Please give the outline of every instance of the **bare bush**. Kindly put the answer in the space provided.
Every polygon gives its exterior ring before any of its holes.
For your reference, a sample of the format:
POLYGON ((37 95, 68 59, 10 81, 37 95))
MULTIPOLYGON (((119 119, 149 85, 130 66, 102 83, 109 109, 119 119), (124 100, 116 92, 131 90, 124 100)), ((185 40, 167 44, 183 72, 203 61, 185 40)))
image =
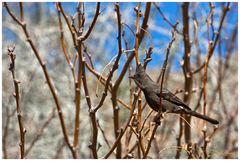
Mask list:
POLYGON ((237 19, 237 3, 171 3, 172 7, 176 7, 176 13, 169 15, 169 3, 82 3, 9 3, 3 2, 3 49, 2 115, 3 125, 2 143, 3 158, 141 158, 237 158, 237 132, 238 95, 237 90, 237 54, 238 50, 237 41, 238 28, 237 19), (144 64, 148 74, 162 87, 167 87, 178 96, 195 111, 217 119, 221 124, 214 126, 202 120, 181 114, 165 114, 157 125, 155 114, 148 106, 142 93, 128 77, 134 74, 135 65, 140 63, 144 64))

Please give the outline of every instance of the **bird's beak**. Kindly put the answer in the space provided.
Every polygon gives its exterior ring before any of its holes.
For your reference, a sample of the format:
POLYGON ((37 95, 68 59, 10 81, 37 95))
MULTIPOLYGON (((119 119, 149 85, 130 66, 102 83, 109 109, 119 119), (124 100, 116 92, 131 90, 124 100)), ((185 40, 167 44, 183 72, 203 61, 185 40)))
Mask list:
POLYGON ((134 76, 129 76, 130 79, 134 79, 134 76))

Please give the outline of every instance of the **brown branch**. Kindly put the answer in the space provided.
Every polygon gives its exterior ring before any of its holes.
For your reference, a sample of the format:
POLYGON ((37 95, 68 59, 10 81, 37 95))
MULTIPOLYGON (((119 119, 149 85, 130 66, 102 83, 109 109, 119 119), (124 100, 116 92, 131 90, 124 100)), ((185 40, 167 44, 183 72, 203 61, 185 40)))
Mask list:
POLYGON ((48 71, 46 67, 46 65, 42 59, 39 52, 38 51, 35 46, 35 45, 32 40, 28 32, 25 21, 21 21, 17 19, 15 15, 11 12, 6 2, 4 2, 4 5, 7 10, 9 14, 22 28, 27 39, 27 40, 31 47, 42 69, 46 80, 52 95, 57 108, 60 121, 65 141, 67 144, 72 153, 72 155, 75 159, 76 158, 76 154, 75 150, 71 145, 68 138, 67 130, 65 124, 63 115, 62 111, 58 97, 56 93, 55 87, 53 85, 48 73, 48 71))
POLYGON ((119 133, 119 134, 116 139, 114 143, 108 152, 104 157, 104 159, 107 159, 111 154, 117 146, 119 143, 124 133, 124 131, 121 127, 119 133))
POLYGON ((57 2, 59 3, 56 3, 60 10, 62 14, 63 15, 66 22, 69 30, 71 33, 73 42, 75 47, 77 46, 76 35, 76 33, 72 27, 69 21, 68 17, 63 9, 61 2, 57 2))
POLYGON ((97 143, 98 129, 96 115, 96 110, 95 112, 92 108, 92 105, 90 96, 87 83, 85 70, 85 66, 86 62, 85 61, 85 57, 82 62, 82 75, 83 85, 85 93, 86 100, 89 108, 89 114, 91 119, 92 129, 92 139, 90 144, 89 147, 91 149, 93 158, 97 159, 98 158, 97 149, 97 143))
POLYGON ((143 155, 145 153, 144 142, 141 130, 142 118, 142 103, 141 94, 138 99, 138 109, 137 113, 138 111, 137 116, 137 125, 138 141, 139 146, 138 144, 139 157, 137 158, 141 158, 140 154, 141 155, 140 149, 141 150, 143 155))
MULTIPOLYGON (((183 28, 183 34, 184 48, 184 52, 182 68, 183 70, 185 80, 184 89, 185 90, 184 95, 184 102, 187 103, 190 101, 192 88, 192 83, 191 66, 190 61, 191 51, 191 47, 189 31, 189 16, 188 12, 189 8, 189 2, 188 4, 187 2, 182 4, 182 10, 183 28)), ((187 144, 187 151, 189 151, 189 158, 192 158, 191 145, 191 130, 190 126, 186 125, 189 123, 190 125, 191 121, 191 116, 185 115, 184 117, 186 121, 186 122, 184 121, 185 126, 184 131, 185 136, 185 140, 187 144)), ((181 122, 180 121, 180 126, 182 126, 181 122)), ((181 116, 180 119, 182 119, 181 116)))
POLYGON ((93 69, 94 67, 91 55, 88 51, 87 48, 87 47, 83 42, 83 52, 84 52, 86 56, 85 57, 87 56, 89 61, 90 61, 90 63, 93 69))
POLYGON ((210 136, 207 136, 206 131, 207 133, 206 129, 207 131, 206 125, 204 129, 203 127, 202 133, 203 131, 204 139, 204 144, 202 148, 204 154, 204 158, 207 159, 209 159, 209 156, 207 152, 207 146, 208 144, 211 140, 213 136, 216 132, 218 128, 219 127, 215 126, 213 131, 210 136))
POLYGON ((23 3, 19 2, 20 12, 20 21, 24 21, 24 14, 23 7, 23 3))
MULTIPOLYGON (((140 31, 142 31, 142 34, 144 30, 140 30, 139 32, 139 25, 141 13, 140 9, 141 3, 142 2, 138 2, 137 8, 136 6, 134 9, 135 11, 137 16, 135 26, 136 26, 135 43, 134 49, 136 64, 137 66, 140 62, 139 61, 138 51, 139 47, 139 41, 140 31)), ((141 158, 141 151, 139 150, 142 150, 143 155, 145 152, 145 150, 143 146, 143 139, 141 134, 140 130, 142 114, 142 109, 141 92, 138 99, 138 105, 137 122, 138 131, 139 133, 140 132, 140 133, 137 134, 139 135, 138 137, 139 141, 138 142, 138 158, 141 158)), ((145 27, 147 27, 146 25, 145 27)))
POLYGON ((140 93, 140 89, 137 94, 136 92, 134 95, 134 99, 131 111, 129 118, 124 127, 125 128, 121 128, 118 136, 110 149, 104 157, 104 159, 107 159, 111 154, 117 146, 121 140, 121 139, 123 135, 127 129, 127 128, 129 125, 132 119, 134 112, 137 101, 137 99, 140 93))
MULTIPOLYGON (((122 54, 121 31, 122 33, 121 22, 121 18, 120 7, 118 3, 116 3, 115 6, 115 10, 117 15, 118 29, 118 54, 116 59, 114 63, 112 71, 113 71, 118 68, 118 64, 121 56, 122 54)), ((119 134, 119 108, 117 106, 117 89, 115 88, 113 88, 112 93, 112 99, 113 115, 114 128, 115 138, 119 138, 117 137, 121 134, 119 134)), ((121 138, 117 146, 116 153, 116 158, 119 159, 121 158, 122 149, 121 144, 121 138)))
POLYGON ((80 41, 77 41, 77 45, 76 47, 78 55, 78 67, 77 72, 78 70, 77 77, 77 81, 75 83, 75 103, 76 107, 75 118, 75 125, 74 132, 73 147, 76 149, 78 145, 79 136, 80 124, 80 114, 81 98, 81 93, 82 71, 82 45, 80 41))
MULTIPOLYGON (((124 65, 124 66, 120 74, 120 75, 116 81, 114 87, 112 88, 115 88, 116 91, 117 87, 118 89, 120 85, 124 76, 125 76, 125 74, 128 69, 128 67, 132 61, 135 55, 134 53, 135 52, 131 53, 126 62, 124 65)), ((145 31, 148 25, 147 26, 149 16, 150 14, 150 4, 146 5, 146 6, 143 22, 141 26, 141 30, 138 42, 138 43, 140 47, 141 41, 142 43, 143 36, 140 36, 146 32, 143 31, 145 31)))
POLYGON ((79 39, 83 42, 84 41, 88 38, 91 33, 93 28, 94 28, 94 26, 100 13, 100 2, 97 2, 97 5, 95 15, 91 24, 87 32, 84 36, 81 36, 77 39, 79 39))
POLYGON ((75 74, 75 65, 74 67, 71 61, 68 53, 67 52, 65 41, 64 36, 64 31, 62 25, 61 17, 60 13, 60 9, 58 5, 56 5, 57 9, 59 23, 60 35, 60 40, 62 49, 66 60, 68 64, 71 69, 74 81, 74 82, 76 81, 75 74))
POLYGON ((138 2, 137 8, 136 6, 134 9, 136 12, 137 17, 136 20, 135 27, 136 25, 136 32, 135 37, 136 35, 135 40, 134 51, 135 55, 136 65, 140 64, 139 63, 138 49, 139 47, 139 33, 140 35, 139 31, 139 27, 140 17, 141 12, 140 10, 141 2, 138 2))
POLYGON ((197 104, 196 105, 194 109, 192 110, 195 111, 196 111, 200 105, 201 99, 203 95, 204 90, 202 88, 200 92, 200 93, 197 104))
MULTIPOLYGON (((5 8, 6 8, 8 13, 18 25, 22 26, 22 21, 17 18, 12 12, 9 7, 8 7, 6 2, 3 3, 3 4, 5 8)), ((22 9, 21 11, 23 11, 22 9)), ((21 13, 21 15, 22 15, 22 14, 21 13)))
MULTIPOLYGON (((60 12, 61 12, 60 8, 57 2, 56 5, 58 15, 59 25, 60 33, 60 37, 61 47, 62 47, 65 58, 68 64, 71 69, 73 78, 75 87, 76 90, 77 88, 77 83, 75 83, 76 82, 75 71, 75 62, 73 67, 73 63, 72 65, 71 61, 69 57, 69 54, 67 52, 64 36, 64 34, 62 24, 60 12)), ((77 127, 76 125, 74 133, 74 145, 75 149, 78 143, 78 130, 75 130, 80 128, 79 126, 77 127)), ((78 125, 80 124, 78 123, 77 123, 78 125)), ((63 8, 62 11, 63 13, 63 8)))
POLYGON ((210 11, 211 15, 210 13, 211 16, 210 17, 211 21, 210 19, 210 24, 212 32, 212 36, 211 40, 213 41, 215 37, 215 32, 213 24, 214 24, 214 9, 215 7, 213 3, 211 2, 209 2, 210 11))
POLYGON ((146 5, 145 11, 142 24, 141 27, 138 40, 138 44, 140 45, 144 37, 144 35, 148 27, 148 23, 147 25, 149 17, 151 8, 151 2, 147 2, 146 5))
POLYGON ((183 134, 183 119, 180 119, 179 126, 179 133, 177 137, 176 136, 177 143, 177 147, 180 147, 180 148, 177 148, 175 158, 178 159, 180 158, 181 149, 182 149, 181 146, 182 147, 181 143, 181 139, 183 134))
POLYGON ((21 108, 20 103, 20 91, 19 87, 20 81, 17 80, 15 74, 15 63, 16 55, 13 53, 15 49, 15 46, 9 46, 8 49, 8 54, 10 58, 10 65, 9 70, 12 74, 13 84, 14 82, 15 93, 13 95, 15 98, 16 102, 16 106, 18 121, 19 126, 20 140, 20 144, 19 142, 20 149, 21 159, 24 159, 25 157, 25 139, 26 129, 25 129, 23 124, 21 108))

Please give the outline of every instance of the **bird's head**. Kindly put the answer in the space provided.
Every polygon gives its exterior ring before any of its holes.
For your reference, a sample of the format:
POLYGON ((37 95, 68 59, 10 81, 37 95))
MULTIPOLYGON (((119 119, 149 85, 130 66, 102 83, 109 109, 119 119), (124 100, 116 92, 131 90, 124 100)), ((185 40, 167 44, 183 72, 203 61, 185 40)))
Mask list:
POLYGON ((133 79, 138 86, 142 89, 144 88, 144 80, 146 79, 147 75, 145 72, 144 67, 140 64, 138 65, 137 66, 136 71, 134 75, 129 77, 129 78, 133 79))

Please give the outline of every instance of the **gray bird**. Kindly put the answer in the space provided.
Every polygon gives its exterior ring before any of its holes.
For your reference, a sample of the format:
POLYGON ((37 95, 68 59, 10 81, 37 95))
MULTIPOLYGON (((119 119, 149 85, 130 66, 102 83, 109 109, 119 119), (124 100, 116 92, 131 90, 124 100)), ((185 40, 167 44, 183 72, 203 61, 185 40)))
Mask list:
POLYGON ((148 104, 153 110, 158 111, 160 107, 160 98, 162 98, 162 107, 163 112, 174 113, 181 113, 188 114, 207 121, 213 124, 218 124, 220 123, 216 120, 191 110, 184 102, 175 95, 165 88, 162 89, 162 94, 161 94, 160 90, 160 85, 154 82, 146 73, 142 65, 140 64, 139 64, 136 69, 136 73, 134 75, 129 77, 133 79, 137 85, 143 92, 145 96, 145 98, 148 104))

